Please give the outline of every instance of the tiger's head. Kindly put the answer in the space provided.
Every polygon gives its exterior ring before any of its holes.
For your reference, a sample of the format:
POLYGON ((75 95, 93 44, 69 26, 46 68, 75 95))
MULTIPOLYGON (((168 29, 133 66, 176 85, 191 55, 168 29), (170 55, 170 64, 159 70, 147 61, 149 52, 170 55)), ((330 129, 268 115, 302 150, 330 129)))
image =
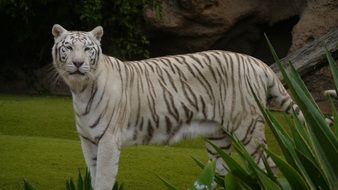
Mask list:
POLYGON ((89 32, 75 31, 68 31, 61 26, 57 24, 55 24, 52 29, 52 34, 53 34, 55 43, 52 49, 53 63, 56 69, 61 76, 67 84, 72 90, 77 89, 83 88, 87 84, 93 80, 94 80, 96 71, 102 51, 100 45, 100 41, 103 34, 103 29, 100 25, 89 32))

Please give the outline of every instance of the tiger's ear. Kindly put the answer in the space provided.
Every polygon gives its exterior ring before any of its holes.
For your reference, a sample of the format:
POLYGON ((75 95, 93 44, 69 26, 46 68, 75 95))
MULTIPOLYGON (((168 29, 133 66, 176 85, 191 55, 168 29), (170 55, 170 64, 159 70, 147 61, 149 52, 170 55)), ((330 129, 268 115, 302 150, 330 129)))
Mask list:
POLYGON ((94 37, 99 41, 101 41, 101 39, 103 35, 103 27, 102 26, 98 26, 94 28, 91 32, 94 37))
POLYGON ((66 32, 67 30, 62 27, 61 25, 57 24, 55 24, 52 29, 52 33, 54 37, 54 39, 56 39, 62 35, 62 33, 66 32))

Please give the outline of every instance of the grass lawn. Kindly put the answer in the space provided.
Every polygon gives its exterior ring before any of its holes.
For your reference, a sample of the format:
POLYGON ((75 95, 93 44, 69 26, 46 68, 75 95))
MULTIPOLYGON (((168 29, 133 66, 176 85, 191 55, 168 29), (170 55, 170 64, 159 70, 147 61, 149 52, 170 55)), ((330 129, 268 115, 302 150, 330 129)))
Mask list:
MULTIPOLYGON (((1 94, 0 100, 0 189, 20 189, 23 179, 27 179, 30 182, 38 189, 64 189, 64 182, 69 177, 76 177, 78 168, 84 170, 85 166, 78 138, 75 129, 71 101, 70 97, 28 96, 7 95, 1 94)), ((166 189, 162 183, 156 176, 156 174, 168 179, 180 189, 187 189, 199 173, 200 169, 196 166, 190 156, 195 157, 205 162, 207 161, 207 155, 204 149, 204 142, 200 139, 195 139, 182 142, 176 145, 170 147, 166 146, 144 146, 132 147, 123 149, 121 157, 118 177, 118 181, 124 183, 125 189, 145 189, 149 190, 166 189)), ((267 138, 269 146, 273 151, 279 151, 277 146, 269 130, 267 130, 267 138)))

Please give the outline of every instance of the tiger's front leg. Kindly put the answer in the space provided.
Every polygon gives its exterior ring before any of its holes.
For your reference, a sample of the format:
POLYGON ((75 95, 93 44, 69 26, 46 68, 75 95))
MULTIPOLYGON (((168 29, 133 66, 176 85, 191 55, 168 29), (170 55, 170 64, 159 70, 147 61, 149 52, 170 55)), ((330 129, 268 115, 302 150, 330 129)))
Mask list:
POLYGON ((111 190, 113 186, 115 183, 116 176, 118 171, 118 165, 121 147, 118 136, 117 134, 112 134, 108 130, 100 140, 98 144, 97 167, 96 174, 94 190, 111 190))
POLYGON ((82 149, 87 167, 89 170, 91 177, 91 183, 94 188, 95 182, 96 172, 97 158, 97 154, 98 148, 97 144, 94 143, 88 139, 83 138, 85 137, 80 136, 81 144, 82 149))

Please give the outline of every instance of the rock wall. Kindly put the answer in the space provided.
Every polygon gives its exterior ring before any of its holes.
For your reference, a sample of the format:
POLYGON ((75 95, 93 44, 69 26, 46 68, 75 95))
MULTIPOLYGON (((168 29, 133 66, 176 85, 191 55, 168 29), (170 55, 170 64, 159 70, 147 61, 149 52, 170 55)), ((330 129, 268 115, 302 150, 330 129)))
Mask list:
POLYGON ((154 56, 199 51, 209 49, 223 49, 246 53, 260 58, 266 60, 261 54, 267 54, 255 51, 263 48, 267 49, 262 38, 265 31, 276 24, 291 19, 291 25, 288 31, 275 31, 269 34, 270 38, 275 38, 277 42, 287 40, 289 41, 285 50, 280 52, 281 56, 285 56, 289 51, 293 51, 301 47, 308 42, 315 39, 333 29, 338 27, 338 0, 166 0, 162 2, 162 14, 159 18, 153 10, 146 10, 144 14, 146 20, 149 25, 149 31, 151 35, 151 54, 154 56), (281 39, 281 35, 290 35, 291 39, 281 39))

